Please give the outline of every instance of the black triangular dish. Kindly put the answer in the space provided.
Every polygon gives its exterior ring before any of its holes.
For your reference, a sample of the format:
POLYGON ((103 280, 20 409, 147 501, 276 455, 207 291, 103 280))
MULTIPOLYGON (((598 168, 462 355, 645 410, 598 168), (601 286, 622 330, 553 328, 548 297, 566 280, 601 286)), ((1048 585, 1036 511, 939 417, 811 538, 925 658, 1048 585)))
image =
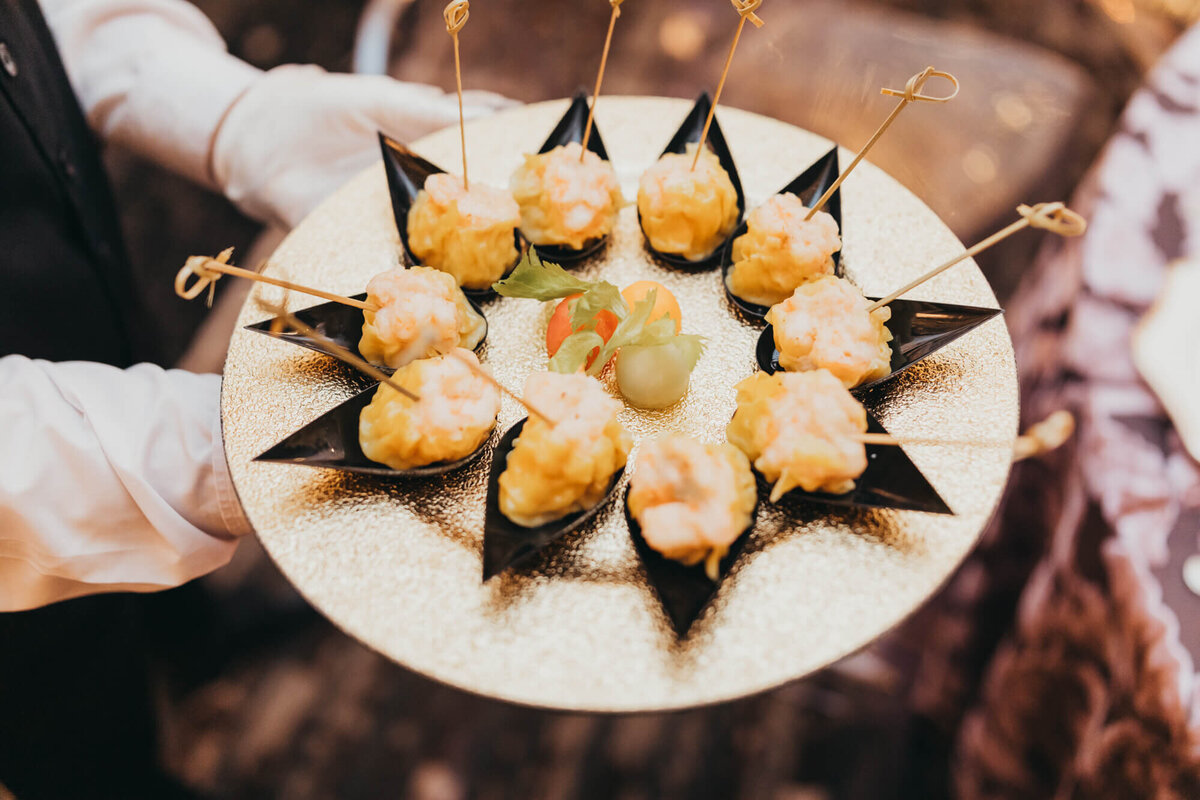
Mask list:
MULTIPOLYGON (((795 193, 810 209, 836 180, 840 172, 837 146, 814 163, 776 194, 795 193)), ((733 241, 747 232, 747 224, 744 220, 721 250, 720 261, 722 272, 722 281, 728 299, 732 305, 749 318, 763 319, 770 307, 749 302, 734 295, 729 289, 726 279, 732 264, 733 241)), ((839 187, 824 208, 837 222, 839 231, 844 235, 841 204, 841 188, 839 187)), ((841 262, 841 250, 833 255, 836 276, 845 277, 841 262)))
MULTIPOLYGON (((686 153, 687 145, 699 142, 712 105, 710 97, 706 91, 700 95, 692 109, 661 155, 686 153)), ((729 176, 736 192, 740 219, 745 214, 746 208, 745 196, 737 168, 718 120, 715 115, 706 141, 729 176)), ((662 253, 653 249, 646 238, 646 249, 663 262, 682 269, 701 270, 713 267, 718 263, 729 241, 717 248, 710 257, 697 261, 691 261, 679 255, 662 253)))
MULTIPOLYGON (((581 91, 575 94, 568 109, 538 152, 544 154, 559 146, 574 142, 582 142, 590 109, 587 94, 581 91)), ((588 149, 605 161, 609 161, 609 157, 598 127, 594 122, 592 132, 589 138, 588 149)))
MULTIPOLYGON (((322 333, 336 344, 361 357, 359 349, 364 321, 363 310, 332 301, 295 312, 294 316, 302 322, 322 333)), ((285 332, 275 332, 274 328, 282 322, 278 317, 247 326, 246 329, 290 342, 304 348, 328 355, 334 355, 324 342, 307 335, 286 330, 286 325, 281 326, 285 332)), ((487 339, 487 317, 472 298, 467 297, 468 304, 484 319, 484 334, 475 350, 479 349, 487 339)), ((351 297, 357 300, 365 300, 368 295, 364 293, 351 297)), ((392 371, 383 365, 378 365, 385 372, 392 371)))
MULTIPOLYGON (((413 203, 430 175, 446 171, 413 153, 405 146, 380 132, 379 137, 395 222, 401 242, 406 265, 414 266, 422 263, 410 249, 407 227, 407 219, 413 203)), ((464 293, 469 297, 481 302, 497 296, 491 288, 480 290, 463 288, 464 293)), ((513 231, 518 257, 513 266, 518 263, 526 245, 518 229, 513 231)))
POLYGON ((609 500, 624 472, 623 468, 615 473, 605 498, 588 510, 576 513, 537 528, 526 528, 515 524, 502 514, 499 507, 499 478, 506 468, 508 456, 527 420, 522 420, 505 434, 495 448, 489 477, 486 507, 483 558, 483 577, 485 581, 509 568, 526 562, 550 544, 580 527, 596 515, 609 500))
MULTIPOLYGON (((678 636, 682 638, 686 636, 691 626, 718 591, 720 584, 708 578, 703 563, 689 566, 664 556, 649 546, 643 538, 639 524, 630 512, 628 504, 628 491, 626 491, 624 504, 627 523, 634 546, 646 569, 649 580, 678 636)), ((751 524, 734 542, 720 564, 720 577, 724 578, 741 552, 754 525, 753 518, 751 524)))
MULTIPOLYGON (((861 394, 890 380, 900 373, 946 346, 983 323, 1002 313, 1001 309, 995 309, 899 299, 891 303, 892 317, 886 325, 893 335, 892 346, 891 375, 852 388, 853 394, 861 394)), ((768 325, 761 334, 757 347, 758 363, 763 371, 771 375, 780 370, 779 355, 773 337, 773 326, 768 325)))
MULTIPOLYGON (((326 302, 318 306, 314 306, 295 313, 295 318, 316 330, 337 344, 360 357, 359 344, 362 338, 362 309, 336 302, 326 302)), ((332 356, 330 349, 324 342, 307 335, 286 330, 286 325, 282 325, 284 332, 276 332, 275 327, 281 323, 280 317, 245 326, 247 331, 252 331, 299 345, 303 348, 332 356)), ((484 335, 474 347, 478 351, 487 340, 487 316, 475 301, 467 297, 467 301, 484 320, 484 335)), ((352 296, 351 300, 367 300, 366 293, 352 296)), ((376 365, 385 372, 392 372, 389 368, 382 365, 376 365)))
POLYGON ((410 470, 395 470, 365 457, 359 442, 359 420, 361 412, 371 401, 377 389, 377 385, 356 395, 290 435, 254 459, 258 462, 271 462, 331 469, 347 472, 390 477, 422 477, 442 475, 464 467, 477 458, 486 448, 487 440, 468 457, 454 462, 444 462, 410 470))
MULTIPOLYGON (((857 480, 855 489, 843 495, 805 492, 795 488, 782 497, 780 503, 812 502, 843 507, 908 510, 950 515, 954 513, 936 491, 900 446, 888 445, 866 445, 868 467, 857 480)), ((886 430, 871 413, 867 412, 868 432, 886 434, 886 430)))
MULTIPOLYGON (((559 146, 575 142, 582 142, 589 113, 588 96, 581 91, 575 95, 568 109, 542 147, 539 153, 544 154, 559 146)), ((551 245, 534 245, 535 250, 543 260, 564 266, 576 263, 591 256, 603 247, 609 237, 603 237, 589 242, 579 251, 567 247, 551 245)), ((597 123, 593 122, 592 132, 589 138, 587 148, 605 161, 610 160, 597 123)))

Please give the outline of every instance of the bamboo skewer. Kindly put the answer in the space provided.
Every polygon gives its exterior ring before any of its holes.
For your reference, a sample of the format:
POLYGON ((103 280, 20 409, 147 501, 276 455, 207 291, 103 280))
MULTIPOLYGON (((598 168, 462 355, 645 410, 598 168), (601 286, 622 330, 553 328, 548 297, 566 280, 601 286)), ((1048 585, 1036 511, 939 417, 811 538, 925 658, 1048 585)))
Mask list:
POLYGON ((1048 231, 1064 237, 1074 237, 1082 235, 1087 230, 1087 222, 1079 215, 1061 202, 1039 204, 1034 206, 1022 205, 1017 210, 1022 218, 987 238, 960 254, 883 298, 872 303, 868 308, 870 312, 889 304, 904 294, 940 274, 951 267, 978 254, 1027 227, 1031 227, 1048 231))
POLYGON ((458 35, 469 19, 469 0, 452 0, 445 8, 444 15, 447 30, 453 41, 458 99, 460 122, 460 132, 462 155, 464 189, 469 192, 469 183, 467 167, 467 152, 465 134, 465 121, 459 40, 458 35))
MULTIPOLYGON (((230 266, 226 263, 234 248, 229 248, 216 258, 192 256, 176 277, 175 292, 185 299, 193 299, 207 288, 211 289, 219 278, 226 274, 258 281, 288 290, 313 295, 369 311, 379 311, 379 306, 280 280, 269 278, 248 270, 230 266), (187 279, 193 275, 199 278, 190 288, 186 286, 187 279)), ((259 302, 264 307, 277 315, 276 325, 286 326, 319 342, 335 357, 415 401, 419 401, 420 397, 401 386, 376 367, 322 334, 287 311, 284 303, 274 304, 259 302)), ((464 358, 454 350, 451 355, 474 373, 523 405, 529 413, 537 416, 552 427, 555 423, 550 417, 507 388, 480 366, 464 358)), ((424 351, 427 347, 423 345, 417 349, 424 351)))
POLYGON ((1014 450, 1014 461, 1019 461, 1053 451, 1064 444, 1075 432, 1075 417, 1067 410, 1059 410, 1040 422, 1033 425, 1022 436, 1018 437, 1014 450))
POLYGON ((909 104, 919 101, 937 103, 948 102, 956 97, 959 91, 959 80, 949 73, 938 71, 931 66, 909 79, 904 90, 882 89, 882 94, 901 98, 900 102, 859 152, 848 166, 811 209, 805 219, 810 220, 823 208, 837 190, 909 104), (940 97, 921 94, 922 89, 927 81, 935 77, 944 78, 952 83, 954 89, 950 95, 940 97))
POLYGON ((287 310, 285 301, 275 304, 260 301, 260 306, 277 317, 277 325, 284 326, 320 342, 331 355, 415 402, 420 402, 420 396, 401 385, 391 377, 357 355, 346 349, 297 318, 287 310))
POLYGON ((609 0, 612 7, 612 11, 592 100, 582 142, 580 161, 582 163, 586 154, 593 126, 595 111, 602 85, 616 22, 620 14, 620 6, 623 0, 609 0))
POLYGON ((224 275, 250 280, 305 294, 371 312, 381 310, 378 305, 290 282, 285 280, 269 277, 253 271, 229 265, 228 261, 234 249, 229 247, 215 258, 204 256, 191 256, 177 275, 175 281, 175 292, 183 299, 192 300, 205 290, 209 290, 208 302, 211 307, 216 282, 224 275), (187 281, 192 275, 198 279, 192 286, 187 287, 187 281))
POLYGON ((740 17, 732 44, 707 118, 697 148, 691 170, 695 170, 698 164, 700 154, 704 147, 733 61, 745 25, 748 20, 759 29, 766 23, 754 12, 762 5, 762 0, 730 0, 740 17))
POLYGON ((521 396, 510 390, 480 366, 465 358, 455 350, 449 354, 477 375, 496 387, 499 391, 520 403, 531 415, 535 415, 552 427, 555 425, 554 421, 547 415, 538 409, 521 396))
MULTIPOLYGON (((1044 420, 1032 426, 1023 434, 1017 438, 1014 448, 1013 460, 1018 461, 1053 451, 1066 442, 1074 432, 1075 422, 1073 415, 1069 411, 1061 410, 1052 414, 1044 420)), ((889 434, 865 433, 854 438, 865 445, 892 446, 919 445, 936 446, 995 446, 999 443, 987 442, 976 442, 930 439, 903 439, 889 434)))
MULTIPOLYGON (((416 402, 421 401, 419 396, 402 386, 376 367, 300 320, 286 310, 286 303, 275 304, 260 302, 260 306, 277 316, 276 325, 281 328, 285 326, 322 344, 331 355, 416 402)), ((552 419, 520 396, 511 391, 480 366, 463 357, 460 353, 455 350, 448 354, 461 364, 469 368, 472 373, 488 382, 500 391, 516 400, 531 414, 535 415, 551 426, 555 424, 552 419)), ((426 343, 418 343, 414 350, 424 352, 427 348, 426 343)))

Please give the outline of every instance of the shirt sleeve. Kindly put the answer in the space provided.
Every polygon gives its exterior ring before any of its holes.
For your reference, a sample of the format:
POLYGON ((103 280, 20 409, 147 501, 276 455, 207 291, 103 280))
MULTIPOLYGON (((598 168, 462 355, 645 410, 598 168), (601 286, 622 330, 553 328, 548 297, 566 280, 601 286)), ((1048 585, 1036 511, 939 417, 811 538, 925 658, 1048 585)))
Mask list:
POLYGON ((91 127, 104 140, 120 144, 202 185, 217 189, 211 170, 211 144, 224 116, 235 100, 261 75, 260 71, 227 53, 224 42, 211 22, 194 6, 184 0, 41 0, 43 11, 56 40, 67 71, 91 127))
POLYGON ((85 594, 119 591, 151 591, 177 586, 222 566, 232 557, 238 537, 250 531, 229 476, 219 429, 219 376, 194 374, 142 364, 127 370, 84 362, 53 364, 12 355, 0 359, 0 509, 0 611, 24 610, 85 594))

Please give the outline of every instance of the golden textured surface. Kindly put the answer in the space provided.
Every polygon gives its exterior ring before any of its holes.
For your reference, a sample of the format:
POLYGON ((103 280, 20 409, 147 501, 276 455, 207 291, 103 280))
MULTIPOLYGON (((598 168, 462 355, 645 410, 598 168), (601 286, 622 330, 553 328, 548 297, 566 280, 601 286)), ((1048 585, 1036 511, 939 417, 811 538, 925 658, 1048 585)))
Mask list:
MULTIPOLYGON (((804 675, 860 648, 903 619, 937 590, 975 543, 1006 483, 1019 412, 1013 353, 1003 321, 997 318, 891 383, 868 403, 895 435, 979 442, 978 446, 918 446, 906 450, 958 515, 945 517, 909 512, 832 511, 816 505, 787 512, 765 505, 744 555, 686 641, 678 644, 634 554, 619 503, 545 553, 538 565, 480 584, 487 456, 460 473, 432 480, 394 481, 250 461, 255 455, 340 402, 364 382, 325 357, 246 331, 235 333, 226 367, 222 411, 230 469, 246 511, 270 555, 306 598, 346 632, 419 673, 473 692, 537 706, 594 711, 623 711, 679 708, 736 698, 804 675)), ((581 271, 623 285, 642 278, 657 279, 677 294, 686 330, 711 339, 684 403, 665 412, 624 411, 623 422, 638 440, 660 431, 679 430, 718 442, 734 408, 733 384, 754 370, 757 329, 738 321, 726 304, 718 270, 690 275, 658 266, 644 253, 634 207, 625 208, 607 251, 581 271)), ((270 272, 348 294, 359 292, 374 274, 397 263, 398 242, 381 167, 354 179, 295 230, 271 258, 270 272)), ((843 186, 847 274, 869 294, 881 295, 962 249, 960 243, 925 205, 880 171, 866 163, 843 186)), ((719 113, 751 205, 759 203, 828 149, 828 141, 777 121, 723 107, 719 113)), ((596 115, 627 198, 691 106, 685 100, 604 97, 596 115)), ((536 151, 567 105, 557 101, 510 111, 468 126, 472 178, 503 186, 525 151, 536 151)), ((491 326, 485 357, 499 379, 514 389, 545 363, 544 326, 549 314, 534 301, 498 300, 485 307, 491 326)), ((913 298, 995 307, 997 301, 975 265, 966 262, 913 292, 913 298)), ((415 144, 417 152, 448 169, 457 165, 458 130, 446 129, 415 144)), ((505 399, 500 431, 523 416, 515 402, 505 399)), ((252 302, 242 310, 242 325, 265 318, 252 302)), ((293 308, 313 304, 296 295, 293 308)))

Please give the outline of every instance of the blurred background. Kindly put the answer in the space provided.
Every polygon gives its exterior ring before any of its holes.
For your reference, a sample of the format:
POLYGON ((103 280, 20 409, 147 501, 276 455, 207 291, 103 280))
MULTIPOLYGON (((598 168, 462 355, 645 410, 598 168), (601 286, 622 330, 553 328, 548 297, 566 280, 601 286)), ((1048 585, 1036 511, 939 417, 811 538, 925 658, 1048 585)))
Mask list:
MULTIPOLYGON (((727 706, 676 714, 605 718, 535 712, 475 698, 413 676, 344 636, 308 607, 253 542, 245 542, 233 566, 159 600, 165 757, 168 767, 190 786, 216 797, 621 798, 692 797, 777 799, 997 797, 1200 797, 1200 766, 1184 708, 1132 714, 1145 723, 1115 750, 1088 751, 1074 722, 1076 695, 1094 717, 1093 685, 1029 670, 1016 683, 1043 691, 1023 696, 988 669, 998 648, 1019 646, 1018 597, 1049 547, 1061 498, 1046 498, 1048 480, 1079 456, 1067 453, 1057 464, 1031 465, 1017 475, 1008 506, 973 562, 918 618, 870 649, 806 681, 727 706), (1004 728, 1018 758, 1010 764, 962 732, 987 726, 988 703, 1040 705, 1025 733, 1004 728), (1156 732, 1151 759, 1138 738, 1143 727, 1156 732)), ((905 114, 870 157, 932 206, 965 241, 1007 222, 1018 202, 1070 198, 1119 126, 1120 114, 1155 64, 1200 15, 1200 0, 767 0, 760 12, 769 24, 745 38, 727 85, 726 103, 782 119, 857 149, 892 106, 877 93, 930 64, 956 73, 966 91, 938 114, 905 114)), ((175 299, 166 276, 191 255, 236 245, 250 264, 269 253, 280 232, 264 231, 225 202, 118 150, 107 153, 130 249, 161 322, 173 362, 218 373, 243 287, 226 280, 214 312, 175 299)), ((400 79, 453 87, 451 49, 437 1, 195 0, 219 27, 234 54, 260 67, 306 61, 337 71, 386 72, 400 79)), ((561 97, 593 81, 609 7, 600 0, 478 0, 463 55, 467 84, 529 102, 561 97)), ((727 0, 633 0, 622 7, 605 93, 695 96, 718 79, 735 19, 727 0)), ((982 266, 1030 348, 1065 327, 1072 295, 1047 308, 1017 289, 1035 279, 1040 238, 1028 235, 987 253, 982 266)), ((1118 719, 1111 643, 1098 647, 1106 719, 1118 719)), ((1149 655, 1128 644, 1124 669, 1137 675, 1149 655)), ((1027 394, 1047 379, 1023 367, 1027 394)), ((1075 644, 1045 657, 1060 664, 1075 644)))

